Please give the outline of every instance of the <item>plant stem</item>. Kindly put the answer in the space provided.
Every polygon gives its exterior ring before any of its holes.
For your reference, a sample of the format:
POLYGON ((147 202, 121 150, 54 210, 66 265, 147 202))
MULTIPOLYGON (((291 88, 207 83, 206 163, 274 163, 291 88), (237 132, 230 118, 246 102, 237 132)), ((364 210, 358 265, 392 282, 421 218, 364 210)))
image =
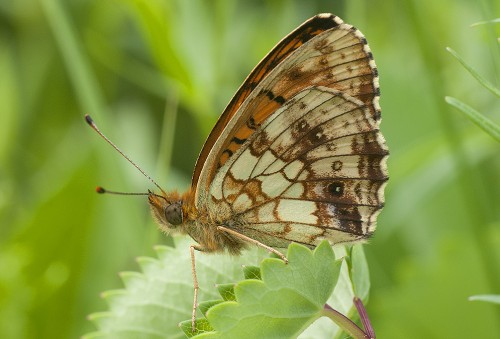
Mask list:
POLYGON ((353 301, 356 308, 360 317, 361 322, 366 333, 367 337, 372 338, 374 339, 376 336, 373 328, 370 321, 366 310, 360 298, 356 297, 354 297, 353 301))
POLYGON ((369 338, 364 331, 348 318, 339 312, 335 310, 326 304, 322 311, 322 315, 323 315, 329 318, 334 322, 341 328, 354 338, 357 339, 367 339, 369 338))

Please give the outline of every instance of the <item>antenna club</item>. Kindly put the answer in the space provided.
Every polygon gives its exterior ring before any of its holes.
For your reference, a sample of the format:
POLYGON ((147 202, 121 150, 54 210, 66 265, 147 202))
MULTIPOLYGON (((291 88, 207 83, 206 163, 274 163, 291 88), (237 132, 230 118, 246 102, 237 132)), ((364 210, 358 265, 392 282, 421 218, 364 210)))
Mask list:
POLYGON ((102 194, 106 193, 106 190, 103 188, 99 186, 96 187, 96 191, 98 194, 102 194))
POLYGON ((94 121, 93 120, 90 116, 89 114, 85 114, 85 119, 87 123, 91 126, 95 125, 94 124, 94 121))

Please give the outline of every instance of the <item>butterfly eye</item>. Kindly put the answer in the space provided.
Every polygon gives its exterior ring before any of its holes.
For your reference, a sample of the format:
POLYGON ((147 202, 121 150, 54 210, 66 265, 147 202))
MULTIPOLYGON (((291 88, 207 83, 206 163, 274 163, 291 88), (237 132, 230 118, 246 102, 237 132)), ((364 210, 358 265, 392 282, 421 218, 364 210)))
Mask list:
POLYGON ((178 225, 182 223, 183 221, 181 202, 174 202, 166 207, 164 211, 165 217, 168 223, 172 225, 178 225))

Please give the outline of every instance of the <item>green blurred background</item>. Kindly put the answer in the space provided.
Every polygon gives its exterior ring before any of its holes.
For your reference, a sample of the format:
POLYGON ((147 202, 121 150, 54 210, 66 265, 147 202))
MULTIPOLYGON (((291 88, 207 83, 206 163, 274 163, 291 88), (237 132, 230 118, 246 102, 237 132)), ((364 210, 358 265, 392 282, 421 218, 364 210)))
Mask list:
POLYGON ((152 245, 169 241, 158 232, 149 215, 146 199, 139 197, 99 196, 93 190, 97 184, 116 190, 142 192, 153 186, 103 141, 84 122, 83 115, 90 112, 103 131, 165 188, 185 190, 202 144, 223 108, 251 69, 285 35, 315 13, 333 12, 366 34, 378 66, 381 79, 383 119, 382 127, 391 151, 389 166, 391 179, 386 191, 386 203, 375 238, 365 247, 371 270, 372 290, 368 310, 379 338, 500 338, 500 306, 466 299, 474 294, 500 294, 500 146, 444 101, 444 96, 451 94, 500 122, 499 100, 482 88, 444 48, 450 46, 497 86, 500 72, 499 25, 469 26, 476 22, 500 17, 500 3, 494 0, 236 1, 136 0, 118 1, 78 0, 0 1, 0 338, 75 338, 96 328, 86 318, 87 314, 107 308, 98 293, 123 286, 117 272, 138 269, 134 257, 153 254, 152 245))

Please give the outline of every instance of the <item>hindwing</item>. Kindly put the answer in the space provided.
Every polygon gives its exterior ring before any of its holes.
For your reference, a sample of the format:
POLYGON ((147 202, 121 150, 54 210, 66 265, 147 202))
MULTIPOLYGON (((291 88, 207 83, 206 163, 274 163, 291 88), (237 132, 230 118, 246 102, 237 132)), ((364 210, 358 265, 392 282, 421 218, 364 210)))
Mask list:
POLYGON ((312 246, 327 238, 332 243, 355 241, 369 236, 375 228, 376 217, 384 202, 383 187, 387 177, 385 160, 388 154, 383 138, 378 129, 379 121, 375 119, 364 103, 357 99, 335 90, 321 86, 307 88, 298 93, 267 119, 245 142, 231 158, 218 170, 209 190, 210 204, 223 205, 230 209, 235 220, 241 221, 233 226, 239 232, 269 245, 278 247, 285 246, 292 241, 312 246))

